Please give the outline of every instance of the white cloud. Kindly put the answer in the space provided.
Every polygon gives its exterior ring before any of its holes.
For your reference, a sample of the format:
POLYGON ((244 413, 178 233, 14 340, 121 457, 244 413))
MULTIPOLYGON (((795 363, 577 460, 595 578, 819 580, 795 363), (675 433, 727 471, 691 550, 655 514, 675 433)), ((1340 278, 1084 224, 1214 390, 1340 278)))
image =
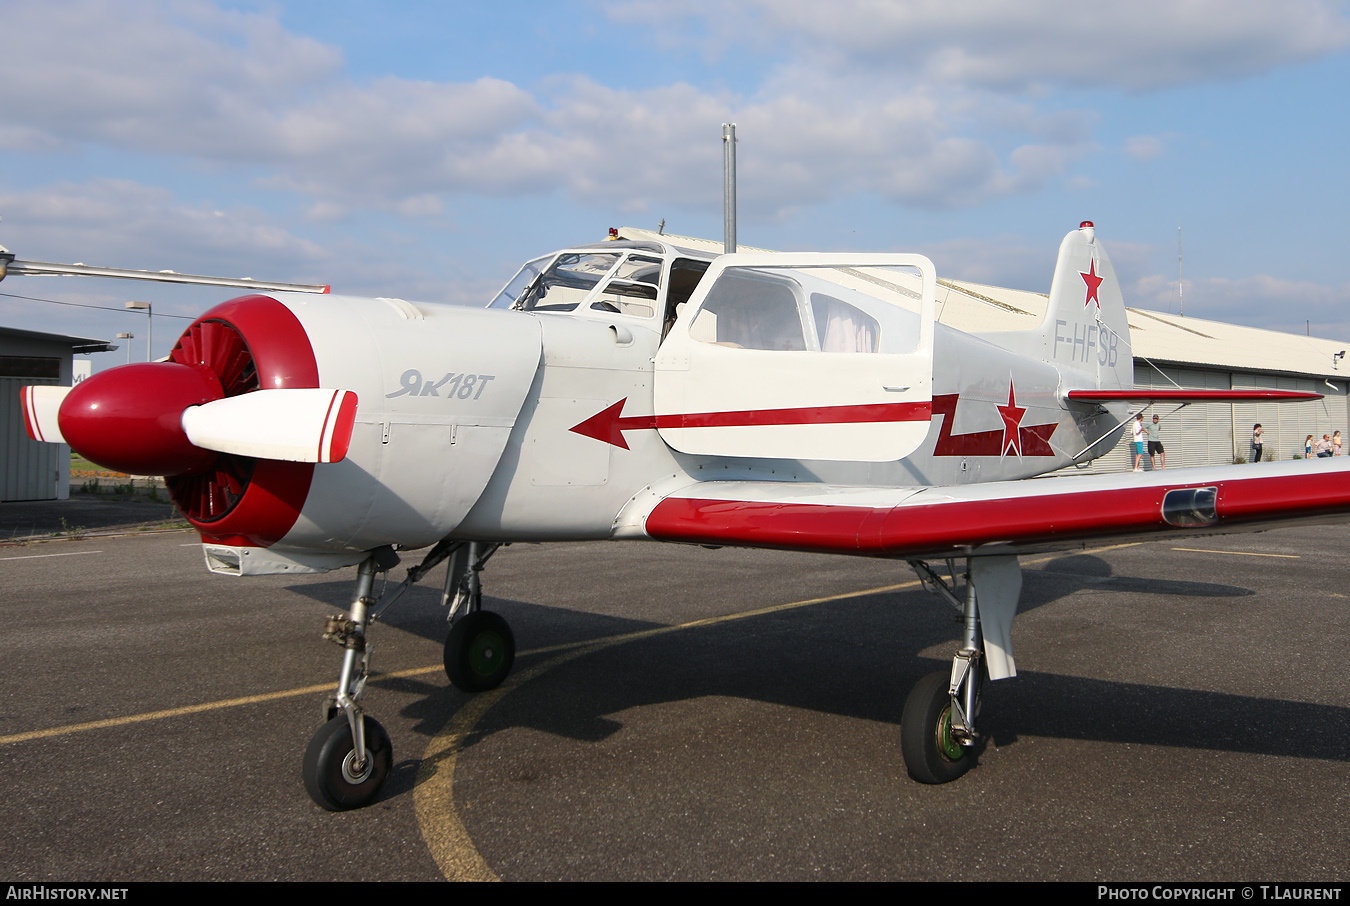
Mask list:
POLYGON ((1126 139, 1124 149, 1127 155, 1139 161, 1149 161, 1159 157, 1165 152, 1165 142, 1163 136, 1147 135, 1137 135, 1126 139))
POLYGON ((643 1, 610 4, 611 16, 627 24, 649 23, 665 32, 681 26, 694 29, 687 41, 702 40, 720 52, 731 43, 759 50, 768 42, 789 42, 798 58, 841 72, 877 74, 903 72, 944 83, 1019 90, 1041 83, 1075 86, 1102 86, 1139 90, 1259 74, 1283 65, 1309 61, 1350 46, 1350 24, 1337 0, 1287 0, 1281 4, 1252 0, 1141 0, 1130 3, 1083 4, 1077 0, 958 0, 837 0, 826 5, 812 0, 747 0, 732 12, 710 0, 689 0, 674 7, 643 1))
POLYGON ((124 180, 101 179, 81 186, 67 183, 17 193, 0 190, 0 210, 10 249, 21 259, 68 261, 74 256, 89 264, 152 270, 167 268, 186 272, 205 263, 218 268, 222 261, 236 261, 236 272, 217 276, 250 276, 303 283, 329 256, 320 246, 285 231, 260 212, 244 208, 221 211, 205 206, 188 206, 178 202, 168 190, 124 180), (147 257, 147 249, 154 249, 154 258, 147 257))
MULTIPOLYGON (((1205 278, 1185 281, 1185 303, 1187 316, 1260 327, 1303 335, 1310 327, 1313 335, 1350 341, 1350 284, 1333 286, 1258 274, 1239 278, 1205 278)), ((1179 313, 1176 279, 1150 274, 1136 280, 1126 296, 1132 306, 1179 313)))
POLYGON ((435 215, 444 205, 436 196, 464 193, 506 196, 555 192, 636 213, 656 203, 717 204, 720 193, 718 123, 735 119, 753 141, 754 178, 743 182, 743 214, 767 217, 847 191, 872 191, 898 202, 940 209, 1038 189, 1090 151, 1091 116, 1078 111, 1040 112, 1030 105, 906 81, 863 79, 786 64, 751 97, 679 83, 640 90, 613 89, 582 76, 559 76, 533 92, 499 79, 436 83, 388 77, 359 85, 344 77, 340 52, 284 30, 268 16, 224 13, 202 2, 82 3, 24 5, 6 27, 32 37, 0 56, 0 79, 25 88, 10 95, 0 145, 13 149, 101 146, 219 166, 247 167, 261 186, 306 195, 313 219, 332 219, 355 207, 378 207, 409 216, 435 215))

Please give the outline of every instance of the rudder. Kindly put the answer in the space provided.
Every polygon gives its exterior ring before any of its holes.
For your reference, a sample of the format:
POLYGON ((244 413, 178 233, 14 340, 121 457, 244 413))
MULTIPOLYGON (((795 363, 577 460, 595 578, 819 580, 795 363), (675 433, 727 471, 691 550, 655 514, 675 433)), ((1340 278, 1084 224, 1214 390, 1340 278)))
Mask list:
POLYGON ((1082 388, 1109 389, 1133 387, 1133 361, 1124 301, 1110 260, 1096 236, 1093 224, 1086 220, 1079 228, 1066 235, 1060 247, 1046 314, 1041 328, 1046 340, 1048 357, 1068 377, 1068 372, 1077 372, 1072 384, 1082 388))

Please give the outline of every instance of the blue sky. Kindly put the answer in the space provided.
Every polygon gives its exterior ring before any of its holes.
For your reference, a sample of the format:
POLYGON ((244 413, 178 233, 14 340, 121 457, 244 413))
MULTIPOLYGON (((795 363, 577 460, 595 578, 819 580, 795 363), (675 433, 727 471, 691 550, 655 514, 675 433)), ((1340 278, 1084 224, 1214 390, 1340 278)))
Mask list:
MULTIPOLYGON (((1059 0, 748 2, 404 3, 0 0, 7 47, 0 60, 0 243, 23 258, 333 284, 333 291, 481 305, 523 260, 557 247, 602 239, 608 227, 628 224, 717 239, 721 233, 721 122, 739 124, 740 241, 774 249, 923 251, 945 276, 1046 291, 1059 238, 1082 219, 1095 220, 1132 306, 1176 311, 1177 226, 1184 228, 1186 314, 1350 340, 1350 264, 1343 252, 1350 122, 1344 111, 1350 76, 1350 9, 1335 0, 1152 0, 1093 6, 1059 0)), ((144 316, 15 298, 28 297, 118 308, 131 298, 155 303, 155 356, 164 355, 187 320, 230 291, 60 278, 9 278, 1 286, 0 325, 102 337, 135 331, 133 358, 143 357, 144 316)), ((98 368, 125 360, 121 352, 96 358, 98 368)))

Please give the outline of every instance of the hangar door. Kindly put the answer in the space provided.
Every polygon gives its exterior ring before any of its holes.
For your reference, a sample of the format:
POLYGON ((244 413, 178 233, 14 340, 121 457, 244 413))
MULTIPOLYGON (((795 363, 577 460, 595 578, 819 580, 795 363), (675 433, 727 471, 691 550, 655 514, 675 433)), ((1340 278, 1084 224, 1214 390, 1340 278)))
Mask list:
POLYGON ((0 441, 3 445, 3 455, 0 459, 0 501, 56 499, 59 495, 64 445, 34 442, 28 437, 25 425, 21 395, 23 387, 29 385, 58 385, 61 359, 23 356, 0 356, 0 441))

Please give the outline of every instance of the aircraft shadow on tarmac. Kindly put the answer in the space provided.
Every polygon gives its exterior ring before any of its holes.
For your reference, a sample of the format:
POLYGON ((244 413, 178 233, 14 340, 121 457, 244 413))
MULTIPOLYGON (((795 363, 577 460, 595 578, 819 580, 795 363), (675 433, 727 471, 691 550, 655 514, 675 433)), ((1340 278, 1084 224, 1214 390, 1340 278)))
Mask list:
MULTIPOLYGON (((950 663, 920 654, 931 647, 954 651, 957 635, 954 612, 917 588, 815 604, 622 642, 559 665, 516 690, 487 715, 466 744, 508 727, 525 727, 581 741, 601 741, 624 727, 613 715, 649 705, 708 697, 741 698, 899 726, 906 691, 921 677, 950 663)), ((1350 734, 1350 708, 1155 685, 1084 678, 1022 669, 1015 680, 986 685, 981 730, 1000 747, 1015 744, 1018 735, 1350 761, 1344 741, 1350 734)), ((1075 554, 1027 571, 1021 613, 1049 605, 1085 588, 1223 601, 1256 594, 1248 588, 1175 579, 1115 576, 1105 560, 1075 554)), ((661 624, 484 596, 484 607, 504 613, 515 628, 519 650, 600 640, 610 636, 658 628, 661 624)), ((403 714, 416 720, 416 731, 432 736, 467 699, 437 675, 425 679, 375 676, 370 684, 421 696, 403 714)), ((443 639, 445 622, 436 595, 424 591, 390 611, 386 626, 436 641, 443 639)), ((412 787, 412 764, 404 762, 386 794, 395 795, 412 787)), ((323 583, 294 590, 326 601, 343 585, 323 583)), ((555 654, 517 656, 517 673, 555 654)))

